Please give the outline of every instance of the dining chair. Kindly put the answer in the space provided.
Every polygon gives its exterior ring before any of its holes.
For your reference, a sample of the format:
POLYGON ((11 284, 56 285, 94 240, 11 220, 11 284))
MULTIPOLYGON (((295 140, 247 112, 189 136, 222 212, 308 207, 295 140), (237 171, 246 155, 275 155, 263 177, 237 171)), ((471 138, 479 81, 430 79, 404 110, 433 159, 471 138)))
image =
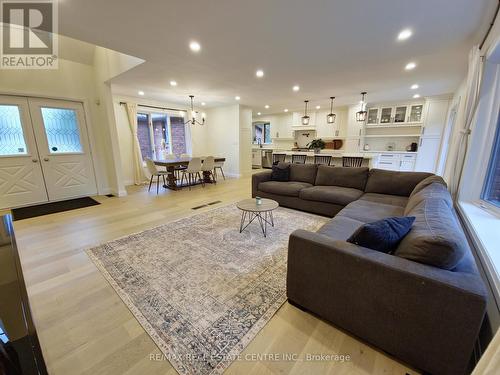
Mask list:
POLYGON ((274 153, 273 154, 273 165, 275 165, 281 162, 285 162, 286 158, 286 154, 274 153))
POLYGON ((343 167, 362 167, 363 157, 345 157, 345 155, 342 159, 342 163, 343 167))
POLYGON ((216 183, 216 179, 214 173, 215 163, 215 159, 213 156, 209 156, 204 159, 202 166, 202 171, 204 175, 205 178, 205 174, 210 175, 213 180, 214 183, 216 183))
POLYGON ((156 175, 157 179, 157 196, 159 192, 159 189, 160 175, 163 179, 164 185, 166 185, 165 176, 169 174, 168 173, 167 171, 162 171, 157 169, 157 167, 151 158, 146 158, 146 162, 147 168, 148 170, 151 175, 151 177, 149 185, 148 192, 150 191, 153 180, 153 179, 156 175))
POLYGON ((330 155, 315 155, 314 158, 314 164, 319 165, 324 165, 328 166, 331 164, 332 156, 330 155))
POLYGON ((199 157, 194 157, 190 160, 186 169, 182 170, 181 187, 185 178, 188 185, 190 191, 192 183, 196 181, 196 178, 198 178, 202 181, 202 185, 204 186, 204 182, 202 177, 200 173, 202 169, 202 159, 199 157))
POLYGON ((221 173, 224 180, 225 180, 225 177, 223 169, 224 161, 219 161, 221 162, 215 162, 214 168, 214 172, 215 180, 218 178, 218 174, 217 169, 219 169, 221 173))
POLYGON ((295 164, 305 164, 307 156, 308 155, 301 155, 296 154, 292 155, 292 163, 295 164))

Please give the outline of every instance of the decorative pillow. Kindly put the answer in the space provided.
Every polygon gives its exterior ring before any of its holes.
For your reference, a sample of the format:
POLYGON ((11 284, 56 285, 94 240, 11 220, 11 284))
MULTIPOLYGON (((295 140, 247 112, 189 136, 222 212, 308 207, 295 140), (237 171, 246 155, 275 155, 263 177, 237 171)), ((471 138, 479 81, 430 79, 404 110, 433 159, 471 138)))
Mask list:
POLYGON ((359 228, 347 241, 351 243, 385 253, 390 253, 394 251, 400 242, 410 230, 415 219, 415 217, 393 217, 377 221, 372 223, 368 223, 359 228))
POLYGON ((273 165, 272 168, 271 180, 274 181, 284 182, 288 182, 290 177, 290 168, 289 166, 285 166, 273 165))

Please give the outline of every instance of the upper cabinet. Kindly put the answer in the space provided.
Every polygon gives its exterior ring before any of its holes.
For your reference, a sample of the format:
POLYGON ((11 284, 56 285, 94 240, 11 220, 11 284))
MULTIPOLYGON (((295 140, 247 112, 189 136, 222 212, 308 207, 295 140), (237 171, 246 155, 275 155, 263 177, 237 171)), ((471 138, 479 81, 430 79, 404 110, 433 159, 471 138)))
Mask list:
POLYGON ((393 106, 385 106, 368 108, 367 120, 366 123, 368 126, 385 125, 419 124, 423 122, 423 110, 424 106, 421 102, 416 104, 405 104, 393 106))

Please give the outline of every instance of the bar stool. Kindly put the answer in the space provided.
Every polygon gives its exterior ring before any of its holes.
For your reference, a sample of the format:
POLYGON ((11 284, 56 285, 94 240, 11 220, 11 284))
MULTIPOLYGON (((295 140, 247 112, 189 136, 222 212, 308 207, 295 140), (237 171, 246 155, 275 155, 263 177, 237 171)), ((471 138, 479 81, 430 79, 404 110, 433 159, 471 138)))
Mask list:
POLYGON ((295 164, 305 164, 307 156, 308 155, 301 155, 293 154, 292 157, 292 163, 295 164))
POLYGON ((285 162, 286 158, 286 154, 274 153, 273 154, 273 165, 275 165, 281 162, 285 162))
POLYGON ((343 168, 344 167, 361 167, 363 161, 363 157, 345 157, 345 155, 342 159, 343 168))
POLYGON ((330 155, 315 155, 314 158, 314 164, 319 165, 324 165, 328 166, 331 164, 332 156, 330 155))

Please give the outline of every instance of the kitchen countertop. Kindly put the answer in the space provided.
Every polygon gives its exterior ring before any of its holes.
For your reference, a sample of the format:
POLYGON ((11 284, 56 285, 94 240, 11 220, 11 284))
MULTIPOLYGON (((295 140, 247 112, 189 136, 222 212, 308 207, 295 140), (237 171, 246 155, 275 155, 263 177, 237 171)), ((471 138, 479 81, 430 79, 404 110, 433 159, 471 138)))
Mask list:
POLYGON ((362 157, 366 159, 371 159, 376 157, 376 155, 366 155, 363 153, 348 153, 341 150, 323 150, 319 153, 315 153, 314 151, 302 151, 280 150, 273 150, 277 153, 282 153, 288 155, 305 155, 310 157, 314 157, 315 155, 322 156, 326 156, 330 155, 334 158, 340 158, 344 156, 357 157, 362 157))

